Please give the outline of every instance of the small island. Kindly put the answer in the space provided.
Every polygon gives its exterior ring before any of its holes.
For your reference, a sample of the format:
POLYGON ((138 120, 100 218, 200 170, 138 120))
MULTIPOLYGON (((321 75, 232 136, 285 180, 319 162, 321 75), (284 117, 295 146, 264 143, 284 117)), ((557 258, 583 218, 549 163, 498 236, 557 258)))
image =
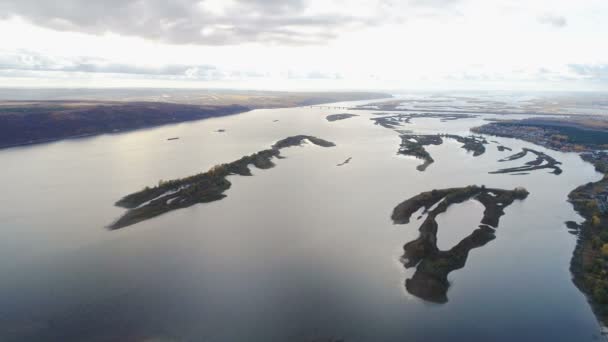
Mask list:
POLYGON ((485 153, 485 144, 487 144, 486 140, 480 137, 471 136, 466 137, 450 134, 420 135, 414 134, 401 134, 401 144, 397 154, 412 156, 423 160, 424 162, 416 167, 418 171, 425 171, 428 166, 435 161, 424 147, 431 145, 439 145, 443 144, 443 138, 453 139, 463 144, 461 148, 472 152, 475 157, 485 153))
POLYGON ((491 174, 502 174, 506 173, 517 174, 528 174, 526 172, 543 169, 552 169, 551 173, 558 175, 562 174, 562 169, 557 165, 561 165, 561 163, 545 153, 537 151, 527 148, 523 148, 521 152, 517 153, 505 158, 499 160, 499 162, 513 161, 525 157, 528 153, 536 155, 536 159, 526 162, 523 166, 501 169, 496 171, 488 172, 491 174))
POLYGON ((402 141, 399 149, 397 153, 404 155, 412 156, 424 160, 423 164, 417 166, 417 171, 425 171, 428 166, 434 162, 434 160, 424 147, 430 145, 441 145, 443 142, 442 138, 438 135, 426 135, 404 134, 401 137, 402 141))
POLYGON ((489 143, 481 136, 473 136, 473 135, 466 137, 450 134, 446 134, 442 137, 453 139, 463 144, 461 147, 462 148, 468 151, 473 152, 473 156, 479 156, 485 153, 485 145, 489 143))
POLYGON ((269 149, 263 150, 230 163, 216 165, 206 172, 184 178, 167 181, 160 181, 157 186, 147 187, 140 191, 127 195, 114 204, 129 210, 108 227, 113 230, 125 227, 160 215, 170 211, 189 207, 195 204, 216 201, 225 197, 224 192, 230 188, 231 184, 226 177, 231 175, 252 176, 249 164, 261 169, 268 169, 274 167, 273 158, 283 158, 280 154, 281 149, 300 145, 305 141, 323 147, 333 147, 334 143, 313 136, 301 135, 287 137, 277 142, 269 149))
POLYGON ((450 285, 447 277, 450 272, 464 267, 470 250, 484 245, 495 238, 495 230, 498 226, 500 217, 504 215, 504 209, 517 200, 523 200, 529 195, 528 191, 523 188, 517 188, 513 190, 493 189, 482 186, 469 186, 461 188, 452 188, 423 192, 401 203, 394 208, 391 218, 395 224, 405 224, 409 222, 412 215, 422 209, 426 217, 419 229, 420 234, 418 238, 405 244, 404 251, 401 261, 406 268, 417 267, 413 277, 405 281, 406 291, 420 298, 431 302, 440 303, 447 302, 447 292, 450 285), (451 205, 461 203, 469 200, 478 200, 485 208, 479 227, 448 251, 440 251, 437 245, 437 238, 438 224, 435 218, 440 214, 446 212, 451 205))
POLYGON ((357 117, 359 115, 355 114, 344 113, 340 114, 332 114, 327 116, 326 119, 326 120, 331 122, 335 121, 348 119, 353 117, 357 117))
MULTIPOLYGON (((397 113, 399 114, 377 112, 372 114, 380 117, 371 118, 375 125, 379 125, 386 128, 394 129, 403 124, 411 124, 411 119, 430 118, 438 119, 442 122, 454 121, 455 120, 471 118, 475 118, 477 116, 465 114, 447 114, 425 113, 397 113)), ((362 108, 353 108, 357 110, 362 108)))
POLYGON ((345 161, 336 165, 337 166, 343 166, 349 163, 352 159, 352 157, 348 157, 345 161))

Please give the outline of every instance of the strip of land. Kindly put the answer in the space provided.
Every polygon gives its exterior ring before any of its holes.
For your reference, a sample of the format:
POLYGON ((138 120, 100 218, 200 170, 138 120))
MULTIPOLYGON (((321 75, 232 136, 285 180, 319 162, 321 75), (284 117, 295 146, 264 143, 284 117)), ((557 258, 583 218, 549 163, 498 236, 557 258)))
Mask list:
POLYGON ((108 227, 113 230, 125 227, 163 214, 175 210, 189 207, 198 203, 205 203, 219 200, 227 196, 223 193, 230 188, 231 184, 227 177, 231 175, 252 176, 249 164, 261 169, 268 169, 274 167, 273 158, 283 158, 280 154, 281 149, 301 145, 305 140, 313 144, 324 147, 333 147, 334 143, 313 136, 299 135, 283 139, 275 143, 272 147, 241 158, 229 163, 217 165, 206 172, 184 178, 167 181, 162 181, 154 187, 147 187, 140 191, 127 195, 114 204, 129 210, 108 227))
MULTIPOLYGON (((59 95, 38 96, 38 98, 51 98, 52 100, 31 99, 4 101, 0 101, 0 148, 40 143, 69 138, 82 137, 108 133, 114 133, 137 129, 236 114, 259 108, 278 108, 302 106, 343 101, 360 100, 391 97, 387 94, 377 93, 351 92, 308 93, 225 91, 218 92, 157 90, 159 95, 153 91, 123 90, 121 96, 111 97, 114 93, 110 91, 89 92, 85 91, 74 93, 55 90, 59 95)), ((21 91, 28 94, 33 92, 21 91)))
POLYGON ((159 103, 139 102, 135 103, 99 102, 36 102, 38 103, 0 105, 0 148, 46 142, 68 138, 89 136, 107 133, 113 133, 168 124, 230 115, 245 112, 250 109, 239 105, 221 106, 200 106, 166 103, 159 103))
POLYGON ((589 151, 608 148, 608 120, 605 118, 586 116, 566 119, 546 118, 533 118, 521 120, 504 120, 492 122, 472 129, 475 133, 520 139, 552 149, 564 152, 578 152, 589 151))
POLYGON ((542 152, 541 152, 527 148, 523 148, 521 152, 512 155, 499 160, 499 162, 513 161, 526 157, 529 153, 536 155, 535 159, 527 162, 522 166, 500 169, 496 171, 488 172, 491 174, 503 174, 507 173, 516 174, 525 174, 529 171, 544 169, 552 169, 551 173, 558 175, 562 174, 562 169, 557 165, 561 165, 561 163, 552 157, 542 152))

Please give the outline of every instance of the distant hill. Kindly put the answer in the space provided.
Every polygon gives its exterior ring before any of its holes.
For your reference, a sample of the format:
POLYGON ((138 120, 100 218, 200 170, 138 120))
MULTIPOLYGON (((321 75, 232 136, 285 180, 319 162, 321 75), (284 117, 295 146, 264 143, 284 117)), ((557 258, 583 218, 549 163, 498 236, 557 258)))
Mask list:
POLYGON ((0 101, 0 148, 51 141, 60 139, 123 131, 241 113, 257 108, 273 108, 302 106, 325 103, 390 97, 390 95, 378 93, 318 93, 252 92, 225 91, 214 93, 189 90, 100 90, 38 89, 21 90, 1 89, 0 99, 5 98, 10 100, 0 101), (115 97, 115 101, 104 100, 115 97))
POLYGON ((72 137, 84 136, 129 130, 140 128, 234 114, 249 111, 247 107, 237 105, 225 106, 199 106, 165 103, 142 102, 128 103, 84 103, 62 102, 40 102, 36 103, 16 103, 12 105, 5 103, 0 108, 0 148, 55 140, 72 137))
POLYGON ((253 109, 262 108, 274 108, 304 106, 335 102, 390 98, 390 94, 373 92, 295 92, 273 91, 244 90, 210 89, 144 89, 140 88, 98 89, 70 89, 66 88, 46 89, 22 89, 0 88, 0 101, 101 101, 124 102, 162 102, 197 105, 229 105, 236 104, 253 109))

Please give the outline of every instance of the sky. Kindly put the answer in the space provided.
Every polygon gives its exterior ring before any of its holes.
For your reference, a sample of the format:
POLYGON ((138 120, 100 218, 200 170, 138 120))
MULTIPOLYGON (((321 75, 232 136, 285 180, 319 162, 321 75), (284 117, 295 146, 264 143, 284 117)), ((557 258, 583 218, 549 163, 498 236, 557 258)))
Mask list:
POLYGON ((217 88, 289 90, 427 90, 431 89, 496 90, 551 90, 608 91, 608 0, 220 0, 52 0, 1 0, 0 7, 0 87, 130 87, 217 88))

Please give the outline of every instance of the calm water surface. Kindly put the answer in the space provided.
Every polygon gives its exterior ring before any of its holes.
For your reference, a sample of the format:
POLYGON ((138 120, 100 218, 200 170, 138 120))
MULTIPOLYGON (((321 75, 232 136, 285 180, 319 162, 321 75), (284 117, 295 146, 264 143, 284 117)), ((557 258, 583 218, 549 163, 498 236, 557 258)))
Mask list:
MULTIPOLYGON (((395 154, 400 141, 397 132, 371 124, 372 112, 358 111, 359 117, 328 123, 324 117, 338 111, 314 108, 259 110, 235 116, 124 133, 4 150, 0 151, 0 172, 3 191, 0 201, 0 341, 325 341, 333 337, 350 341, 598 341, 600 330, 583 295, 573 286, 568 268, 575 241, 563 224, 567 220, 580 220, 566 200, 568 192, 578 185, 601 178, 576 155, 554 152, 516 140, 495 138, 515 152, 524 145, 543 151, 563 162, 563 175, 555 176, 542 169, 525 176, 487 174, 499 168, 519 165, 531 158, 507 163, 496 163, 508 154, 489 144, 484 155, 474 158, 453 141, 427 148, 436 161, 423 173, 414 169, 421 161, 395 154), (524 185, 531 196, 508 207, 492 242, 471 251, 465 268, 451 272, 447 304, 431 304, 407 293, 403 282, 414 273, 399 263, 403 244, 417 237, 418 220, 406 225, 392 225, 390 212, 400 202, 425 190, 473 184, 512 189, 524 185), (112 204, 122 196, 163 180, 191 175, 270 146, 275 141, 294 134, 309 134, 337 143, 333 149, 310 145, 286 149, 274 169, 253 171, 254 177, 231 176, 232 187, 224 200, 180 210, 113 232, 103 228, 124 212, 112 204), (352 156, 350 164, 335 166, 352 156)), ((453 206, 439 218, 438 247, 448 250, 477 227, 484 208, 474 201, 453 206)), ((442 123, 435 119, 419 119, 404 128, 427 133, 441 132, 466 134, 469 128, 484 123, 481 118, 442 123)))

